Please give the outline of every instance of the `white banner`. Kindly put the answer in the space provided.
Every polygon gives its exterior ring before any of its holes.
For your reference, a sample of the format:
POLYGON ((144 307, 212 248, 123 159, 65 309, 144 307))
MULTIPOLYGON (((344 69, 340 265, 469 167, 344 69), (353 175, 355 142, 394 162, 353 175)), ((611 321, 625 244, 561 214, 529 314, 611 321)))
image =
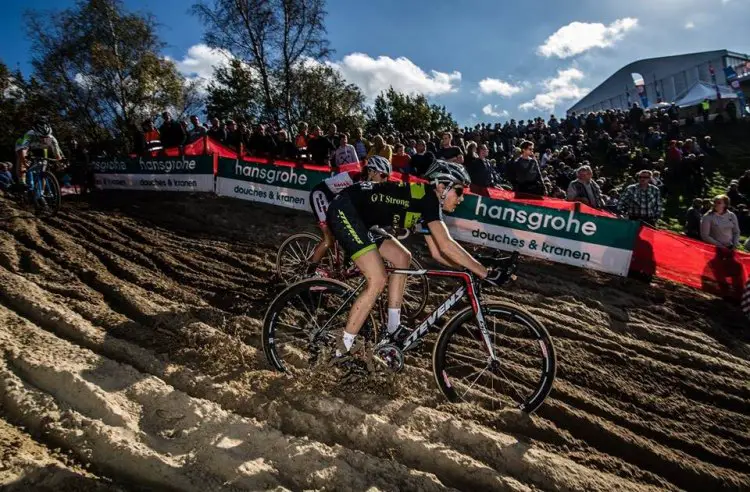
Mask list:
POLYGON ((124 174, 102 173, 95 175, 95 185, 97 189, 108 189, 164 191, 209 192, 214 192, 214 175, 206 174, 124 174))
POLYGON ((216 191, 217 195, 224 196, 253 201, 311 212, 311 208, 309 202, 310 191, 284 187, 267 184, 221 177, 218 177, 216 181, 216 191))
POLYGON ((477 244, 507 251, 517 251, 521 254, 589 269, 626 276, 628 272, 633 251, 614 247, 582 242, 528 231, 503 227, 465 219, 443 216, 454 240, 477 244))

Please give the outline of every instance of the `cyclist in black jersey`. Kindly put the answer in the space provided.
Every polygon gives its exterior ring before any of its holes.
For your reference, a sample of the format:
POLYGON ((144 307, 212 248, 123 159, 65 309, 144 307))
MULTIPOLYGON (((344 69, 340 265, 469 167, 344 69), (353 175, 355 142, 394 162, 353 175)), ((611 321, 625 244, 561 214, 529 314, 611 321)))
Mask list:
POLYGON ((408 268, 412 255, 395 237, 378 235, 369 230, 372 226, 403 228, 411 228, 421 221, 431 233, 424 237, 434 259, 452 268, 463 267, 491 283, 497 282, 502 272, 488 271, 451 237, 442 217, 442 211, 451 212, 461 203, 464 190, 471 182, 462 165, 443 161, 436 161, 423 175, 430 183, 401 183, 391 182, 375 183, 365 182, 355 183, 341 192, 330 204, 327 213, 329 227, 345 252, 354 262, 366 278, 367 286, 352 306, 337 356, 345 359, 375 302, 388 281, 388 330, 391 340, 397 340, 408 331, 400 325, 400 311, 406 279, 404 274, 394 274, 388 279, 383 258, 397 268, 408 268))

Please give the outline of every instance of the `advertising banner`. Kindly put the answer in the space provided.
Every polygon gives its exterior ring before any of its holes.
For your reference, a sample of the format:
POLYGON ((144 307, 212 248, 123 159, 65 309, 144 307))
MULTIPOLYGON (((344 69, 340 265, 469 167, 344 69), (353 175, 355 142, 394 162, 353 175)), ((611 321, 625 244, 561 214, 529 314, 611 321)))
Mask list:
POLYGON ((273 165, 220 157, 218 165, 218 174, 216 184, 216 191, 218 195, 259 202, 301 210, 311 211, 309 196, 312 189, 324 179, 330 177, 332 173, 296 167, 273 165))
POLYGON ((94 160, 92 164, 95 175, 95 186, 99 189, 113 189, 167 191, 214 192, 214 183, 213 156, 186 156, 184 157, 117 157, 105 160, 101 159, 94 160))
POLYGON ((453 237, 458 240, 508 251, 518 251, 522 254, 585 268, 621 275, 627 275, 639 227, 638 222, 578 213, 573 210, 567 211, 472 195, 467 195, 462 205, 452 215, 444 217, 453 237))

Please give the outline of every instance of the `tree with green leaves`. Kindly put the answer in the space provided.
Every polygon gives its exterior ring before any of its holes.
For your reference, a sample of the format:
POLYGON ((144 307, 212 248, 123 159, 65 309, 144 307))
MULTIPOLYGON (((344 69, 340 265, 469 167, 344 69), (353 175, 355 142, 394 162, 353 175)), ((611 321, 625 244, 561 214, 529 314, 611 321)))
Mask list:
POLYGON ((251 68, 238 59, 232 58, 227 66, 220 67, 214 71, 214 76, 207 89, 206 106, 206 111, 209 117, 244 119, 249 122, 256 122, 263 115, 263 102, 260 89, 259 79, 251 68))
POLYGON ((26 19, 32 44, 34 74, 57 109, 89 136, 102 137, 104 131, 126 143, 132 130, 139 127, 142 119, 154 116, 163 110, 179 108, 185 101, 185 82, 173 62, 165 59, 160 53, 164 46, 156 34, 156 26, 152 17, 125 11, 121 0, 80 0, 74 7, 60 12, 29 12, 26 19))
POLYGON ((413 96, 399 92, 391 87, 377 96, 374 102, 373 111, 373 116, 368 122, 368 130, 372 133, 397 131, 402 132, 410 132, 415 130, 430 131, 438 131, 456 127, 457 123, 445 107, 431 104, 424 95, 420 94, 413 96))
POLYGON ((257 76, 262 98, 262 116, 289 126, 293 124, 294 88, 300 82, 297 78, 299 68, 309 59, 315 61, 324 60, 330 53, 324 24, 325 14, 325 0, 199 0, 192 8, 193 12, 203 20, 206 28, 204 39, 209 46, 226 50, 246 64, 257 76))
POLYGON ((318 64, 305 64, 298 67, 293 78, 295 82, 290 91, 290 116, 294 122, 306 121, 312 124, 327 125, 334 123, 342 131, 353 132, 355 128, 363 127, 365 122, 365 98, 358 86, 346 82, 338 71, 329 66, 318 64))

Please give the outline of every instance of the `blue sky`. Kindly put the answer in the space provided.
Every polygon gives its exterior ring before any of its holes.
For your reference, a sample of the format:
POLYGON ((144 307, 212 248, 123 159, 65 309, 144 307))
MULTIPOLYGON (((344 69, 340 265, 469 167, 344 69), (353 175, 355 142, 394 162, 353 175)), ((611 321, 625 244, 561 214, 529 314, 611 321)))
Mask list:
MULTIPOLYGON (((512 117, 522 119, 552 113, 561 114, 587 92, 627 63, 642 58, 718 49, 750 53, 747 22, 750 17, 750 0, 631 0, 624 2, 606 0, 528 0, 520 3, 495 0, 468 0, 449 2, 441 0, 371 0, 364 2, 329 0, 327 24, 331 45, 336 51, 330 61, 346 78, 360 86, 370 98, 390 84, 403 91, 426 93, 434 103, 445 104, 461 124, 502 121, 512 117)), ((128 9, 152 12, 158 20, 160 37, 168 44, 164 54, 177 62, 179 67, 188 77, 208 76, 215 65, 225 62, 224 56, 202 45, 202 24, 187 12, 190 2, 175 0, 124 0, 128 9)), ((24 73, 30 73, 29 41, 21 20, 24 9, 60 9, 74 4, 69 0, 15 0, 4 6, 0 24, 3 41, 0 45, 0 59, 14 69, 18 64, 24 73)))

